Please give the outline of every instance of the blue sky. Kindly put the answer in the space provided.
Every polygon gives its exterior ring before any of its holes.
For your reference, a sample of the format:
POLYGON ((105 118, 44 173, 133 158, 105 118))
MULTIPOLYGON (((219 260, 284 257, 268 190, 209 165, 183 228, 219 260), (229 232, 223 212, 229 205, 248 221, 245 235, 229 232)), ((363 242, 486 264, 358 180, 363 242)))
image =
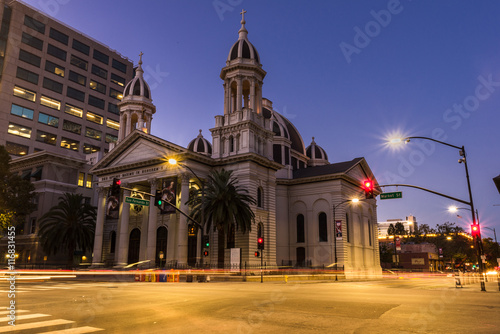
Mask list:
MULTIPOLYGON (((380 184, 401 183, 420 186, 468 201, 464 164, 458 164, 458 150, 424 141, 413 140, 397 151, 384 144, 389 135, 434 137, 454 145, 466 147, 473 196, 482 225, 500 230, 500 196, 491 179, 500 174, 499 134, 500 78, 500 2, 489 0, 479 2, 467 1, 395 0, 333 1, 195 0, 179 1, 93 1, 73 0, 31 0, 26 2, 118 51, 137 63, 139 52, 143 52, 144 69, 157 110, 152 125, 152 134, 186 147, 202 128, 205 137, 211 138, 209 130, 215 125, 214 116, 223 113, 223 87, 219 75, 233 43, 237 40, 242 8, 246 10, 248 37, 257 49, 267 75, 264 81, 263 96, 273 101, 275 109, 291 120, 300 132, 307 147, 313 138, 327 151, 331 164, 365 156, 380 184)), ((378 201, 378 221, 415 215, 418 222, 434 226, 439 223, 454 222, 468 230, 470 213, 463 210, 461 219, 445 210, 453 201, 414 189, 401 188, 403 199, 378 201)), ((482 229, 483 236, 494 236, 488 229, 482 229)))

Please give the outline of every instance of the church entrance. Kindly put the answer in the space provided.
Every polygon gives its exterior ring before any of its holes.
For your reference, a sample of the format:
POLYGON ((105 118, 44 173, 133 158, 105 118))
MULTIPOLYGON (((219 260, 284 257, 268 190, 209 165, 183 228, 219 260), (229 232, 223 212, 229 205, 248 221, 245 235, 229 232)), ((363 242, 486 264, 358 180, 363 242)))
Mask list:
POLYGON ((139 262, 140 241, 141 233, 139 229, 135 228, 131 231, 129 240, 128 259, 128 264, 139 262))
POLYGON ((298 247, 296 250, 296 257, 297 263, 296 261, 296 266, 300 267, 304 267, 305 265, 305 248, 303 247, 298 247))

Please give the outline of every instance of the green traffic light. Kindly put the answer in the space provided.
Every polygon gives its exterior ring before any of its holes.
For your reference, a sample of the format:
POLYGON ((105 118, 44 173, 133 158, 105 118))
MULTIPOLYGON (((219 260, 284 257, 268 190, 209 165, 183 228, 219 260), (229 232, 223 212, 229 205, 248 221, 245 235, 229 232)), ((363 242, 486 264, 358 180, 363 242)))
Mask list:
POLYGON ((209 243, 207 243, 209 242, 205 243, 205 247, 209 247, 209 243))
POLYGON ((159 199, 157 203, 159 207, 160 206, 162 205, 162 201, 160 200, 159 199))

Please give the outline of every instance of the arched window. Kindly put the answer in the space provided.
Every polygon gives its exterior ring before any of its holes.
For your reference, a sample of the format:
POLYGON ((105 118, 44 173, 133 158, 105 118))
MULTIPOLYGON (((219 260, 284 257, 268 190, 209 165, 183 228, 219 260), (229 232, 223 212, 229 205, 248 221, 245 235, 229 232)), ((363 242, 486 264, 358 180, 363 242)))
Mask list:
POLYGON ((116 232, 114 231, 112 231, 110 237, 110 253, 115 253, 116 243, 116 232))
POLYGON ((328 241, 327 230, 327 218, 326 213, 322 212, 321 212, 318 217, 319 233, 319 241, 322 242, 326 242, 328 241))
POLYGON ((304 221, 304 217, 302 214, 298 214, 296 219, 297 229, 297 243, 301 243, 305 242, 305 236, 304 221))
POLYGON ((235 137, 231 136, 229 138, 229 152, 234 152, 234 138, 235 137))
POLYGON ((350 226, 349 217, 347 213, 346 214, 346 232, 347 242, 350 242, 350 226))
POLYGON ((261 187, 260 186, 257 190, 257 206, 261 208, 263 208, 263 191, 261 187))
POLYGON ((371 224, 369 219, 368 222, 368 231, 369 245, 372 246, 372 229, 371 224))

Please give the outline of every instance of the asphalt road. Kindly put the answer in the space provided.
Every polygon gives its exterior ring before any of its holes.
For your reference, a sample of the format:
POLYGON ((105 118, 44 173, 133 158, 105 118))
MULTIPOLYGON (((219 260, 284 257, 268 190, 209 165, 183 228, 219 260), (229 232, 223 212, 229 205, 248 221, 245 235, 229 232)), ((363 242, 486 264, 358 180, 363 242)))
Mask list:
POLYGON ((52 281, 42 282, 17 282, 16 287, 16 327, 7 325, 8 287, 3 281, 0 285, 0 332, 19 333, 209 333, 500 333, 500 293, 496 282, 488 282, 487 292, 481 292, 478 285, 455 289, 453 278, 407 278, 365 282, 237 283, 184 283, 52 281))

